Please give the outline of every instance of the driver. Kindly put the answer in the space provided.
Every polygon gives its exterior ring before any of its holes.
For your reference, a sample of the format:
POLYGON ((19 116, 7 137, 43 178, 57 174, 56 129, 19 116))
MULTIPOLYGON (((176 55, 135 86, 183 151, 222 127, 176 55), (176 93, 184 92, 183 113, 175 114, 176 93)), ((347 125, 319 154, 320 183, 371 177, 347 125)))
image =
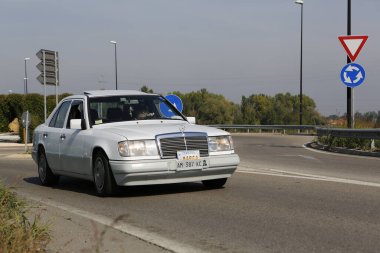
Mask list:
POLYGON ((135 117, 139 120, 143 120, 147 118, 150 114, 149 113, 146 109, 142 109, 137 112, 137 117, 135 117))
POLYGON ((139 106, 135 108, 134 109, 134 113, 133 113, 136 120, 144 120, 150 118, 152 118, 154 115, 154 113, 150 113, 146 106, 139 106))

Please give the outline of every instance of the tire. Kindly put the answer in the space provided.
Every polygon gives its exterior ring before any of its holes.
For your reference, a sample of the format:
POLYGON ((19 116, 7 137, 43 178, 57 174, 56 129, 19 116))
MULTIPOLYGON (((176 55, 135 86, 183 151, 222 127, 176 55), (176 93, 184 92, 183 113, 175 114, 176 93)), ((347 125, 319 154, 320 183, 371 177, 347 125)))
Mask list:
POLYGON ((202 181, 203 185, 207 188, 222 188, 225 184, 227 182, 227 178, 222 178, 220 179, 206 180, 202 181))
POLYGON ((38 172, 40 181, 42 185, 46 186, 50 186, 55 185, 57 184, 59 180, 59 176, 55 175, 54 175, 49 166, 46 157, 45 150, 43 149, 41 149, 40 153, 39 151, 38 162, 38 172))
POLYGON ((100 151, 98 151, 95 155, 93 162, 93 172, 94 184, 97 194, 102 197, 106 196, 110 196, 116 194, 118 188, 111 170, 108 159, 104 152, 100 151))

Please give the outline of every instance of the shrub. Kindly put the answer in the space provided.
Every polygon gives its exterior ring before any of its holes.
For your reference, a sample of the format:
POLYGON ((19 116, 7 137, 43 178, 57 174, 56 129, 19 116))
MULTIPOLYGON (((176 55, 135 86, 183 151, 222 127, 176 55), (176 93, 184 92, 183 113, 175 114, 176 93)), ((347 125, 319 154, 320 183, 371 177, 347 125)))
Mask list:
MULTIPOLYGON (((330 136, 320 136, 322 137, 318 137, 318 142, 324 145, 327 145, 329 149, 330 148, 340 147, 344 148, 353 149, 366 150, 370 150, 371 148, 371 141, 370 139, 350 138, 341 138, 330 136)), ((380 146, 380 140, 376 140, 375 143, 375 147, 379 148, 380 146)))

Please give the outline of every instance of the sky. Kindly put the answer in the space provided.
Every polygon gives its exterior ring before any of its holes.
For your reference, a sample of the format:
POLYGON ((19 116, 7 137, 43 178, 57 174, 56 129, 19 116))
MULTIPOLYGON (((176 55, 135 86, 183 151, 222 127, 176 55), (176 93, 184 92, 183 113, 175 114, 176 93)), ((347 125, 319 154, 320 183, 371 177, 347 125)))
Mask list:
MULTIPOLYGON (((174 91, 189 92, 205 88, 211 92, 224 95, 227 99, 240 104, 242 96, 262 93, 269 95, 288 92, 299 95, 301 6, 290 0, 106 0, 0 0, 0 94, 24 93, 24 57, 32 58, 27 62, 28 82, 28 91, 43 94, 44 88, 35 78, 40 74, 35 66, 39 63, 36 53, 41 49, 58 51, 60 68, 60 92, 79 94, 86 90, 105 89, 115 89, 114 45, 109 41, 117 41, 118 76, 118 89, 140 89, 144 84, 158 93, 167 94, 174 91)), ((326 116, 332 114, 343 115, 346 111, 346 87, 340 80, 340 72, 346 63, 346 54, 337 37, 347 33, 347 0, 304 0, 303 39, 303 93, 314 99, 320 112, 326 116)), ((361 64, 366 72, 366 81, 354 90, 354 111, 364 112, 380 110, 380 47, 380 0, 352 0, 352 35, 369 35, 368 40, 355 62, 361 64)), ((47 86, 47 94, 55 94, 54 86, 47 86)))

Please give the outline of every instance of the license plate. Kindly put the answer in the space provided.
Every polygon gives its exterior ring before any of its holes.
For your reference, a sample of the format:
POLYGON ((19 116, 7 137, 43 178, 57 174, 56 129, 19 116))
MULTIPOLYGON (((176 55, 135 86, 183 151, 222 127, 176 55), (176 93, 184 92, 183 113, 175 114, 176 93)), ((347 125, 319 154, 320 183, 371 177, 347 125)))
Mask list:
POLYGON ((177 161, 177 170, 194 170, 203 169, 208 167, 208 161, 205 159, 201 159, 197 160, 193 160, 181 161, 177 161))
POLYGON ((177 151, 177 170, 194 170, 206 168, 208 167, 208 161, 205 159, 201 159, 199 150, 184 150, 180 151, 177 151))
POLYGON ((196 160, 200 159, 200 154, 199 150, 183 150, 181 151, 177 151, 177 158, 179 161, 183 161, 196 160))

